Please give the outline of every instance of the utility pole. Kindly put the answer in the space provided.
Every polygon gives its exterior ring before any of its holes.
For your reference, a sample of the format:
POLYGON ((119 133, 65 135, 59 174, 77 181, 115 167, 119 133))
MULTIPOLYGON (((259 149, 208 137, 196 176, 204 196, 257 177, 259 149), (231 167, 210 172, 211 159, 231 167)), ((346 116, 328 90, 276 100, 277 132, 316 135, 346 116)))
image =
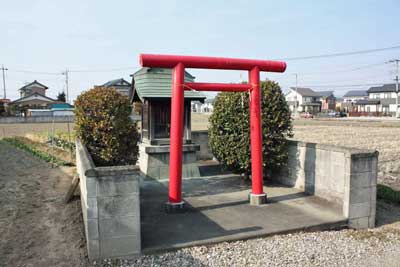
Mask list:
POLYGON ((65 75, 65 79, 66 91, 66 102, 69 103, 69 71, 67 68, 64 73, 63 71, 62 74, 63 75, 65 75))
POLYGON ((396 118, 398 118, 400 117, 399 108, 399 99, 398 101, 399 95, 398 96, 399 90, 399 65, 400 59, 394 59, 387 62, 390 63, 395 63, 396 71, 396 75, 394 80, 396 81, 396 118))
POLYGON ((3 86, 4 94, 3 98, 6 99, 6 88, 5 75, 5 71, 9 70, 3 66, 5 65, 2 65, 1 70, 2 70, 3 86))
POLYGON ((298 115, 298 74, 296 73, 294 73, 295 77, 295 88, 296 92, 295 99, 295 116, 297 119, 298 115))

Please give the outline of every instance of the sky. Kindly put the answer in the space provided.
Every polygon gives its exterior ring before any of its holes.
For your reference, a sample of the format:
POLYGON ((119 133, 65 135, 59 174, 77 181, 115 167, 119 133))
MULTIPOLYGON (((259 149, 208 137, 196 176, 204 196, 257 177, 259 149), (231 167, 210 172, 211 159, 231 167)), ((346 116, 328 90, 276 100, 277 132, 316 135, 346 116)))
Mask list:
MULTIPOLYGON (((395 69, 393 64, 384 64, 389 60, 400 57, 400 48, 372 53, 340 57, 331 57, 303 60, 294 60, 289 58, 400 46, 399 22, 400 0, 362 1, 315 1, 311 0, 295 1, 284 0, 276 1, 215 1, 207 0, 129 1, 71 0, 67 1, 33 0, 3 1, 0 10, 0 63, 7 67, 6 76, 7 97, 14 100, 19 97, 18 88, 35 79, 49 87, 48 96, 53 97, 65 89, 65 76, 60 74, 66 69, 70 70, 69 77, 70 98, 74 99, 83 91, 113 79, 124 78, 131 82, 130 75, 139 69, 139 53, 191 55, 260 59, 288 59, 286 73, 262 73, 261 78, 278 81, 284 91, 295 85, 295 72, 298 78, 298 86, 307 86, 315 90, 334 90, 337 96, 343 95, 347 90, 368 89, 368 84, 390 83, 394 79, 395 69)), ((236 82, 248 79, 245 71, 230 71, 187 69, 200 82, 236 82)), ((0 96, 3 97, 2 82, 0 96)))

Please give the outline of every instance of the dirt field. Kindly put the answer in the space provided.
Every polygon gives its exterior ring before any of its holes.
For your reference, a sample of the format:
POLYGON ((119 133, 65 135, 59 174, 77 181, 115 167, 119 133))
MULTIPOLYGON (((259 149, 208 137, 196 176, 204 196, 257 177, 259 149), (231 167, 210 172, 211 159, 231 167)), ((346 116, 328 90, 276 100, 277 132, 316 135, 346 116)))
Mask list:
POLYGON ((67 205, 63 203, 63 198, 71 182, 72 168, 53 168, 47 163, 35 158, 29 154, 4 143, 0 143, 0 237, 0 266, 86 266, 85 246, 82 217, 79 198, 75 199, 67 205))
MULTIPOLYGON (((21 136, 25 136, 25 134, 34 133, 52 133, 53 128, 52 123, 20 123, 18 124, 0 124, 0 138, 3 137, 21 136)), ((68 123, 54 123, 54 130, 55 132, 59 131, 63 132, 67 132, 68 128, 68 123)), ((69 126, 71 131, 73 130, 74 124, 70 122, 69 126)))

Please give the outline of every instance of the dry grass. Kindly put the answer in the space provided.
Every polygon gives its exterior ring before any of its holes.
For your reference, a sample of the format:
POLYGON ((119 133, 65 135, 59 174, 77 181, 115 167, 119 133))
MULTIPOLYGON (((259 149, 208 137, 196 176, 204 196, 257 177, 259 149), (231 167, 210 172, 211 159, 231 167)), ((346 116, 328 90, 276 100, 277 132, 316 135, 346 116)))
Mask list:
MULTIPOLYGON (((52 123, 17 123, 15 124, 0 124, 0 137, 5 137, 24 136, 27 134, 38 133, 36 134, 51 133, 53 129, 52 123)), ((55 132, 59 131, 60 132, 67 132, 68 128, 68 123, 55 123, 54 128, 55 132)), ((70 129, 72 132, 74 125, 74 123, 69 123, 70 129)))

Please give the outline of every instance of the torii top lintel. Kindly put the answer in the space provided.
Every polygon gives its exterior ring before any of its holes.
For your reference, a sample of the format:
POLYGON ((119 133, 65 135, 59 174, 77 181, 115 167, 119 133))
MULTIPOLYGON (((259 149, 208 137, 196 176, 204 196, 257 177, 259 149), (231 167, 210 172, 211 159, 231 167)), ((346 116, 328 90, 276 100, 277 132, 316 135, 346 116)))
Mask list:
POLYGON ((175 67, 178 63, 182 63, 187 68, 217 69, 236 70, 250 70, 255 67, 259 67, 259 71, 272 72, 284 72, 286 68, 286 63, 280 61, 244 59, 217 57, 186 56, 176 55, 141 54, 140 55, 140 64, 144 67, 150 67, 171 68, 175 67))

